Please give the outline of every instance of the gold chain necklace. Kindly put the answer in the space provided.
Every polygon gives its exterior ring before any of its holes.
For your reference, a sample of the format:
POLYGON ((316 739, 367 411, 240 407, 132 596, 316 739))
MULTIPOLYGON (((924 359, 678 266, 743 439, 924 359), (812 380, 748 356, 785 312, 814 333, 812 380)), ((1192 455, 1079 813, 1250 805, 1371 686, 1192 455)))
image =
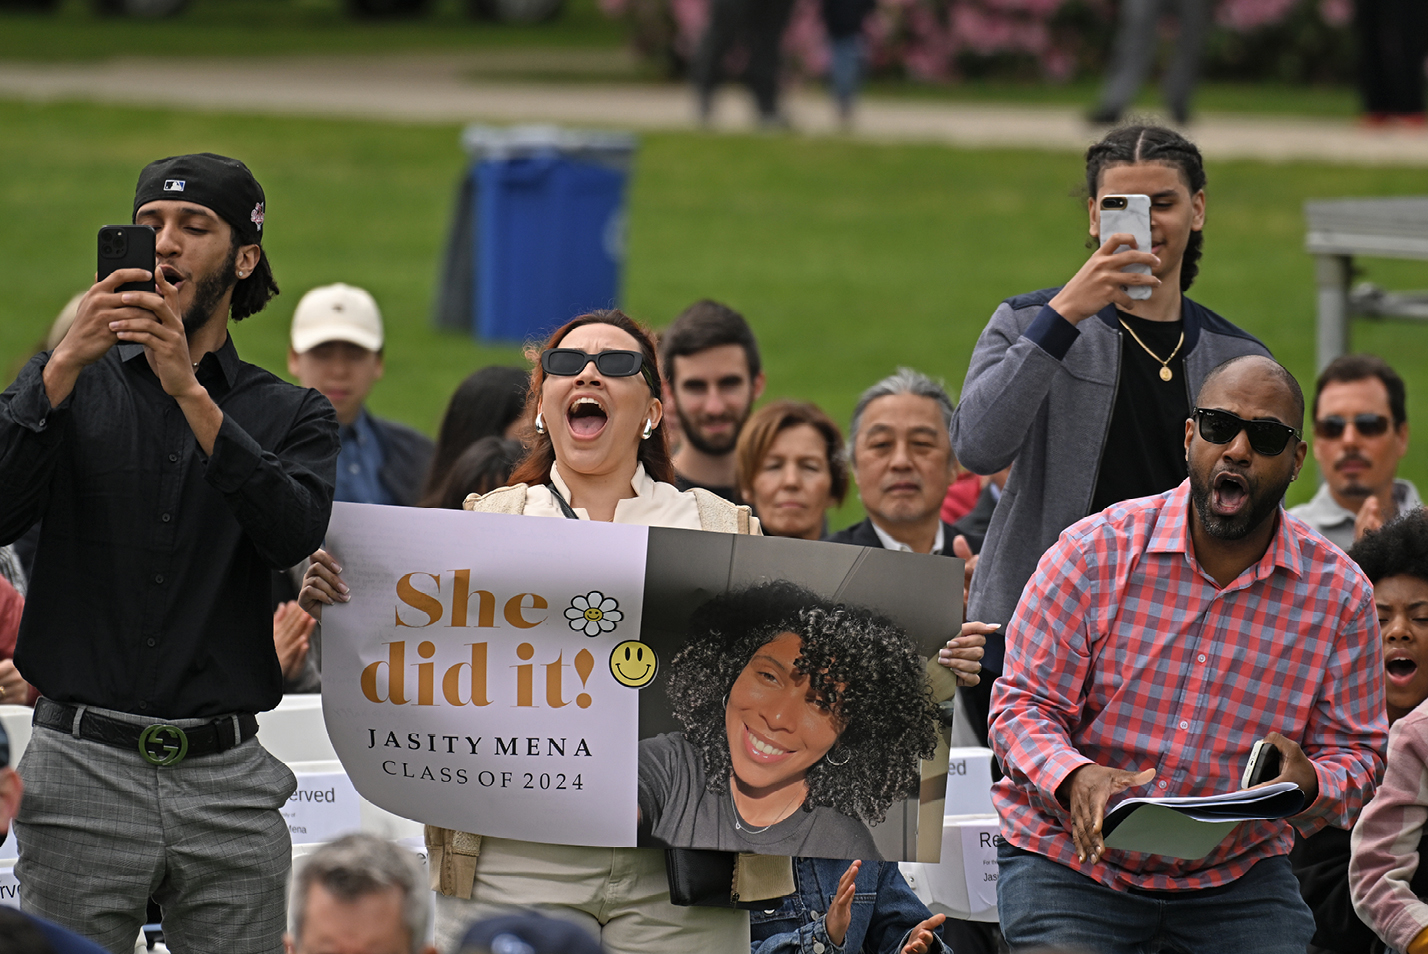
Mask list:
POLYGON ((1162 365, 1159 374, 1162 381, 1171 382, 1173 375, 1168 364, 1175 358, 1184 342, 1184 333, 1183 328, 1175 348, 1167 358, 1162 359, 1146 345, 1123 319, 1118 316, 1118 321, 1132 337, 1140 347, 1156 361, 1162 365))

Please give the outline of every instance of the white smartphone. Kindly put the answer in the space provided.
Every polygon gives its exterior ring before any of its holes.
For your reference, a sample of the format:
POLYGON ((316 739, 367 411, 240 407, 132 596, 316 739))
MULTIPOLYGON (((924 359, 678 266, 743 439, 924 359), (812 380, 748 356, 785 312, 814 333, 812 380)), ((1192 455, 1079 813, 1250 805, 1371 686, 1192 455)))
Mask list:
MULTIPOLYGON (((1152 247, 1150 212, 1150 197, 1146 195, 1108 195, 1100 197, 1100 239, 1102 246, 1115 233, 1128 233, 1135 237, 1139 251, 1149 252, 1152 247)), ((1132 300, 1145 300, 1152 296, 1153 287, 1149 285, 1121 286, 1132 300)), ((1133 264, 1126 267, 1125 271, 1150 275, 1150 266, 1142 264, 1133 264)), ((1122 244, 1114 250, 1120 252, 1131 248, 1122 244)))
POLYGON ((1266 782, 1278 777, 1281 771, 1281 754, 1273 744, 1261 738, 1253 744, 1250 756, 1243 772, 1241 782, 1242 790, 1266 782))

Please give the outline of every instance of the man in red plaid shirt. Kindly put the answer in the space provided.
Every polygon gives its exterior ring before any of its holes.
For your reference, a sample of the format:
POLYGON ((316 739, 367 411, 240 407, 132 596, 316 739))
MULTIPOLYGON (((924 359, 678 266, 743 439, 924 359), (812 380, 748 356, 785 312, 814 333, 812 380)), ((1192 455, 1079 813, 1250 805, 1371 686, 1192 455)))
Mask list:
POLYGON ((1164 494, 1123 502, 1070 526, 1041 560, 1007 631, 1007 669, 993 697, 990 742, 1008 775, 993 790, 1003 826, 998 898, 1003 930, 1013 948, 1058 944, 1111 954, 1165 950, 1212 954, 1230 951, 1304 953, 1315 927, 1287 858, 1294 827, 1307 835, 1327 824, 1348 828, 1377 785, 1386 738, 1382 652, 1371 586, 1351 560, 1279 505, 1305 457, 1302 391, 1287 370, 1264 356, 1243 356, 1222 364, 1204 380, 1185 432, 1189 481, 1164 494), (1189 860, 1106 849, 1100 827, 1109 800, 1116 795, 1201 796, 1233 791, 1254 741, 1269 739, 1282 754, 1281 776, 1304 791, 1306 810, 1288 821, 1243 822, 1204 858, 1189 860))

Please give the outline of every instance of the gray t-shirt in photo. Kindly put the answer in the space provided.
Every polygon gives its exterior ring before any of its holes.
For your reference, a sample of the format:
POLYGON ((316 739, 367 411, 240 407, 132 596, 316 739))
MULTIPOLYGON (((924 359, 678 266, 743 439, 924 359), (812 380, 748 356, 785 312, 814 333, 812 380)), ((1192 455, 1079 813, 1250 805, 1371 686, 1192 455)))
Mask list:
POLYGON ((866 825, 825 805, 795 813, 761 832, 739 829, 730 793, 714 794, 706 790, 706 778, 700 754, 678 731, 640 740, 638 770, 641 846, 711 849, 761 854, 844 859, 883 860, 866 825))

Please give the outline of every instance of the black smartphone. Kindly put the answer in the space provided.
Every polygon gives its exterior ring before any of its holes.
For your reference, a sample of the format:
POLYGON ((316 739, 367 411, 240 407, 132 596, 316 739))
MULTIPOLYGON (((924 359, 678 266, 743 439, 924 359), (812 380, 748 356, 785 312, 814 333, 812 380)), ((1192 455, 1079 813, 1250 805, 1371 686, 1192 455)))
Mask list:
POLYGON ((1254 743, 1242 777, 1242 788, 1249 788, 1262 783, 1270 781, 1279 776, 1281 769, 1281 756, 1279 750, 1266 740, 1261 739, 1254 743))
MULTIPOLYGON (((141 268, 153 272, 156 266, 156 233, 152 227, 135 225, 107 225, 100 229, 98 235, 98 277, 101 281, 117 270, 128 268, 141 268)), ((120 285, 118 291, 156 291, 156 284, 152 278, 146 282, 131 282, 120 285)))

